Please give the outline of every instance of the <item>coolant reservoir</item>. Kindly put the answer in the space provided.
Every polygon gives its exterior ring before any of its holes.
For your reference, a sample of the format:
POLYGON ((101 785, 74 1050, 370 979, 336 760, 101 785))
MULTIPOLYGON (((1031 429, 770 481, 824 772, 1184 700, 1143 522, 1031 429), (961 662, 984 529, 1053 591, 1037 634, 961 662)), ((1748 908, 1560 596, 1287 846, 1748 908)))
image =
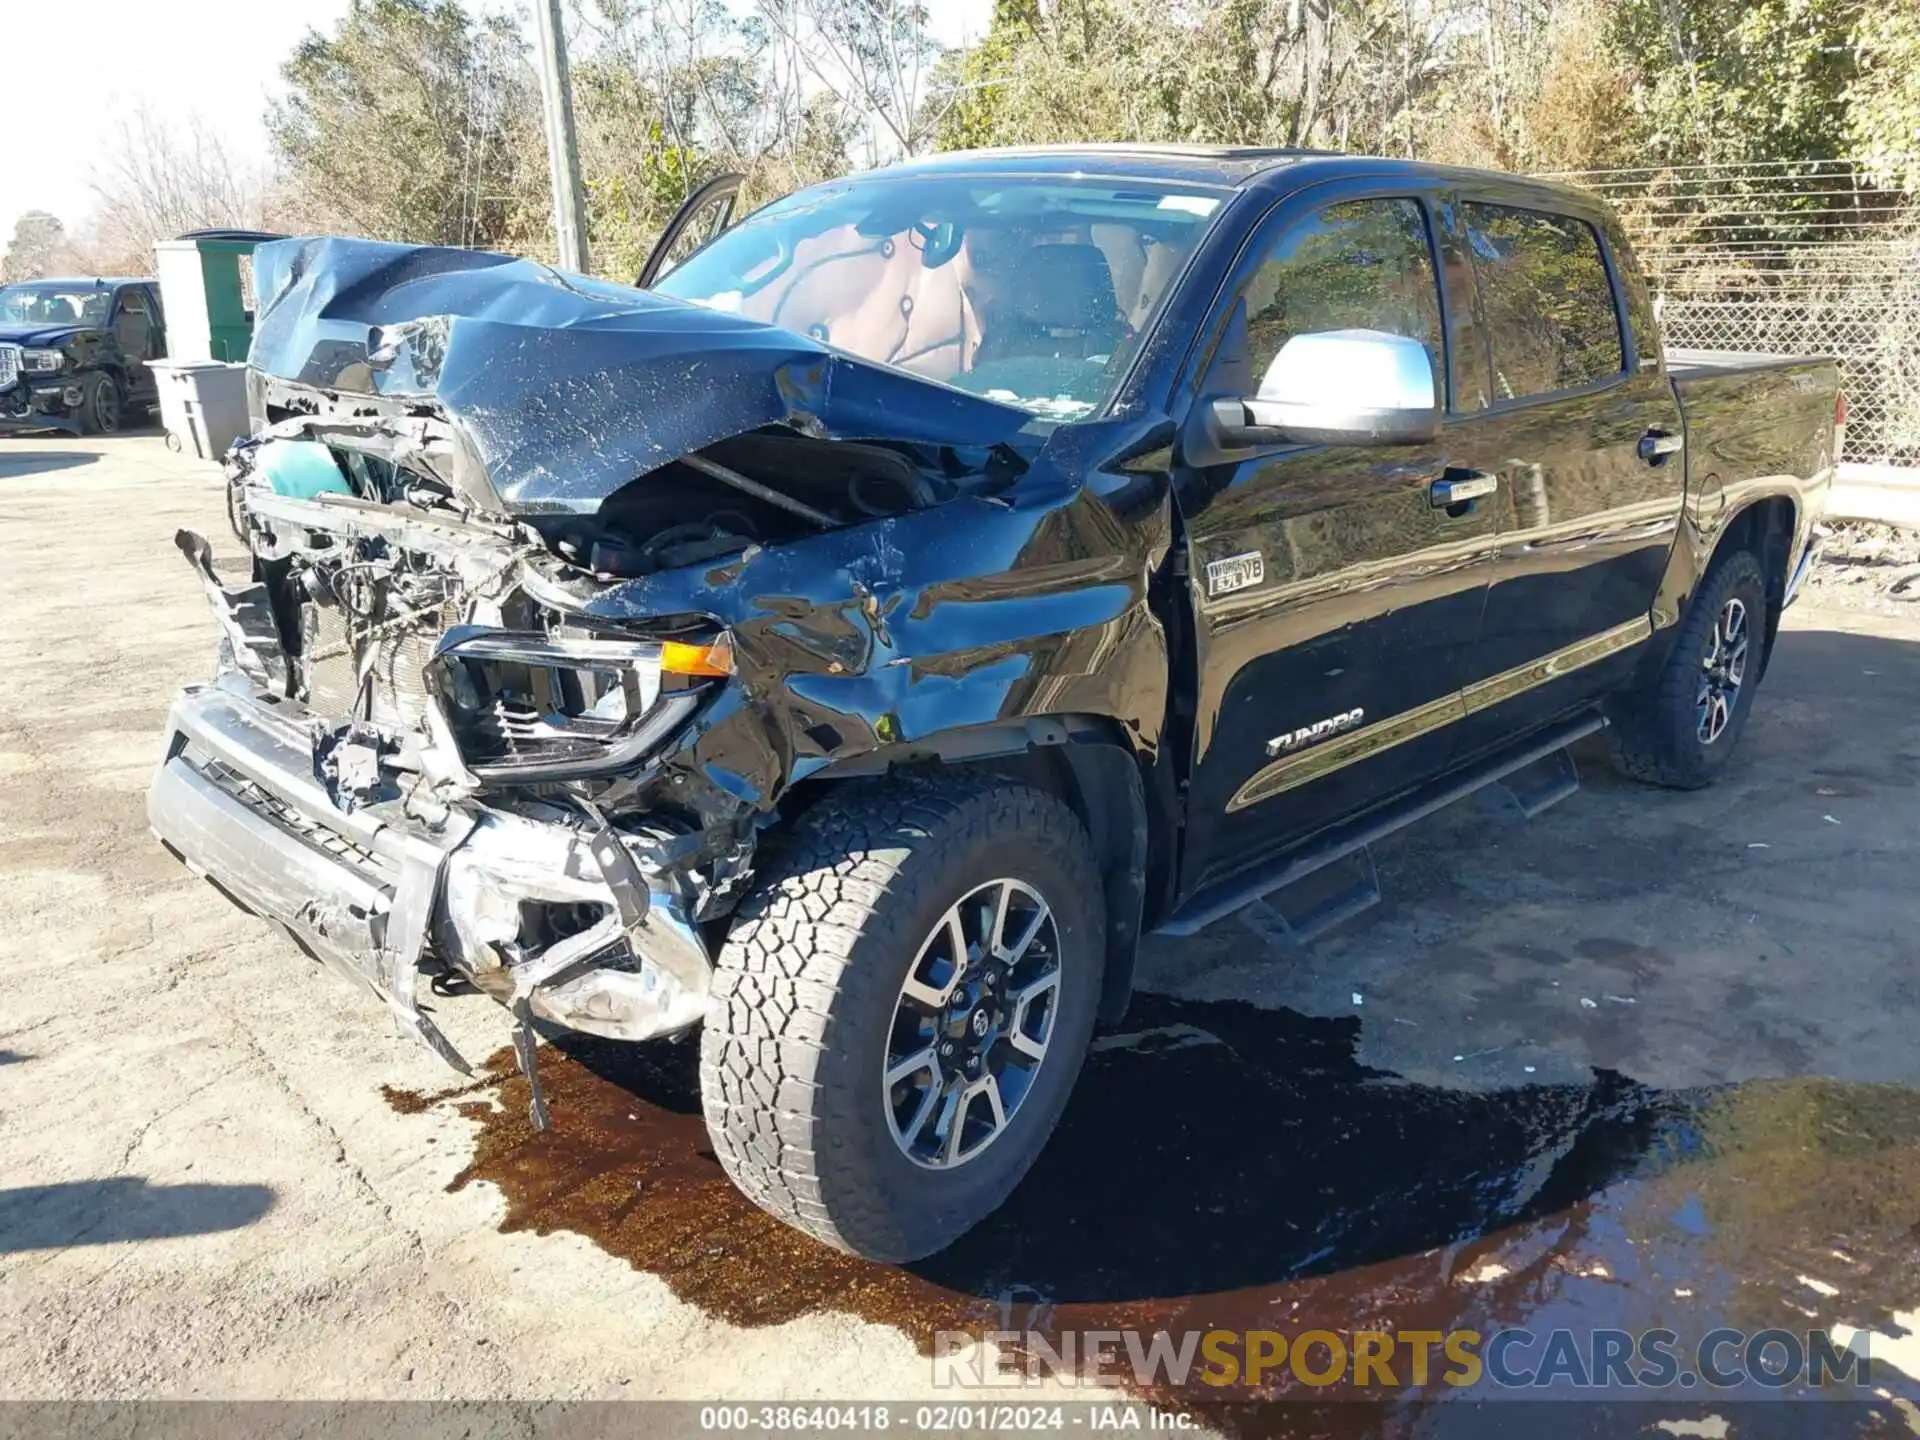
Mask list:
POLYGON ((254 453, 254 468, 275 494, 299 498, 311 498, 321 494, 353 494, 352 489, 329 447, 319 442, 293 439, 274 439, 262 443, 254 453))

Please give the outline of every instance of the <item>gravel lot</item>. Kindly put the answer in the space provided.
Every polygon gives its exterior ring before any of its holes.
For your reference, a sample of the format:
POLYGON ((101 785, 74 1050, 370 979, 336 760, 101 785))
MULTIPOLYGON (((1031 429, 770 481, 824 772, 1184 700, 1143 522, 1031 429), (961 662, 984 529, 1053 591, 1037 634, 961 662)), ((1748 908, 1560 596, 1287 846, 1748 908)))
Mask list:
MULTIPOLYGON (((1493 1300, 1462 1277, 1546 1263, 1552 1278, 1498 1303, 1562 1323, 1646 1321, 1698 1287, 1721 1315, 1797 1314, 1901 1336, 1920 1328, 1920 1099, 1919 887, 1920 606, 1837 604, 1826 576, 1790 617, 1736 770, 1714 791, 1677 796, 1618 782, 1587 755, 1584 791, 1530 823, 1469 800, 1380 849, 1385 904, 1299 956, 1272 946, 1254 917, 1148 953, 1136 1013, 1092 1060, 1058 1148, 981 1238, 908 1273, 852 1264, 762 1224, 720 1182, 684 1105, 684 1046, 625 1069, 593 1051, 553 1060, 557 1120, 594 1111, 592 1137, 561 1151, 525 1135, 512 1082, 422 1105, 394 1105, 381 1087, 432 1095, 454 1078, 357 995, 186 874, 147 834, 143 795, 170 695, 209 666, 213 625, 170 535, 187 525, 230 547, 215 467, 172 456, 152 437, 0 441, 0 1139, 0 1397, 905 1398, 934 1394, 923 1348, 935 1323, 988 1319, 1010 1296, 1054 1306, 1080 1324, 1189 1322, 1283 1295, 1352 1325, 1355 1304, 1467 1316, 1493 1300), (1713 1143, 1676 1173, 1651 1139, 1677 1107, 1713 1143), (1843 1154, 1791 1116, 1839 1111, 1864 1142, 1843 1154), (1706 1205, 1707 1235, 1661 1229, 1682 1191, 1706 1205)), ((475 997, 438 1012, 464 1052, 485 1056, 506 1039, 503 1013, 475 997)), ((1896 1371, 1893 1423, 1920 1424, 1896 1371)))

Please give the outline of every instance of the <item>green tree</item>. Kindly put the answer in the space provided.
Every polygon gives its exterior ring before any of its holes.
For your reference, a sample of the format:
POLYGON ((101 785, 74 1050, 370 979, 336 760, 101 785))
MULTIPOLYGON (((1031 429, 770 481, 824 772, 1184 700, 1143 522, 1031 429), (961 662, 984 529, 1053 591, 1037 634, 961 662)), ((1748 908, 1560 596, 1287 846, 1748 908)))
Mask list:
POLYGON ((18 217, 11 240, 0 263, 0 282, 43 277, 50 273, 67 253, 68 241, 63 223, 50 212, 29 209, 18 217))
POLYGON ((539 107, 518 30, 504 18, 472 19, 457 0, 354 0, 332 35, 310 32, 282 68, 288 95, 269 110, 269 131, 293 193, 320 223, 376 238, 488 247, 509 241, 524 192, 545 187, 544 150, 529 142, 529 116, 535 142, 539 107))
POLYGON ((1640 138, 1654 160, 1723 163, 1827 159, 1843 154, 1847 143, 1846 96, 1858 73, 1854 36, 1867 0, 1616 0, 1612 39, 1637 76, 1632 96, 1642 121, 1640 138))
POLYGON ((1465 0, 1220 0, 1172 7, 1161 0, 999 0, 986 41, 961 61, 950 60, 937 76, 936 94, 948 102, 939 126, 943 145, 1109 140, 1328 146, 1425 156, 1434 112, 1461 29, 1451 18, 1465 0))
MULTIPOLYGON (((694 143, 688 114, 670 114, 641 75, 622 56, 589 56, 572 68, 582 178, 587 192, 590 250, 597 270, 615 278, 632 280, 649 252, 654 238, 686 196, 723 167, 714 151, 694 143)), ((549 197, 529 192, 517 224, 520 250, 552 258, 549 197)), ((539 115, 530 118, 538 134, 539 115)))
MULTIPOLYGON (((702 183, 726 171, 747 176, 735 213, 807 184, 845 172, 858 123, 856 107, 831 90, 803 84, 805 68, 792 54, 792 14, 767 2, 754 12, 714 0, 594 0, 584 6, 573 58, 573 82, 582 171, 587 192, 592 252, 596 268, 615 279, 633 279, 672 214, 702 183)), ((552 249, 545 193, 527 193, 513 228, 518 250, 550 258, 552 249)), ((540 119, 536 106, 528 121, 537 141, 540 119)), ((536 158, 544 178, 544 150, 536 158)))
POLYGON ((1855 156, 1865 162, 1871 179, 1882 186, 1920 192, 1920 11, 1910 1, 1863 13, 1855 38, 1859 71, 1848 93, 1848 133, 1855 156))
POLYGON ((1611 0, 1474 0, 1451 17, 1452 39, 1443 49, 1436 95, 1414 119, 1425 138, 1427 158, 1522 172, 1596 169, 1639 159, 1635 146, 1636 120, 1630 101, 1634 76, 1610 42, 1611 0))
POLYGON ((1005 129, 1003 89, 1011 80, 1021 48, 1035 42, 1040 18, 1039 0, 994 0, 988 31, 981 43, 967 50, 948 52, 933 72, 929 109, 935 116, 936 141, 940 149, 978 148, 996 143, 1005 129))

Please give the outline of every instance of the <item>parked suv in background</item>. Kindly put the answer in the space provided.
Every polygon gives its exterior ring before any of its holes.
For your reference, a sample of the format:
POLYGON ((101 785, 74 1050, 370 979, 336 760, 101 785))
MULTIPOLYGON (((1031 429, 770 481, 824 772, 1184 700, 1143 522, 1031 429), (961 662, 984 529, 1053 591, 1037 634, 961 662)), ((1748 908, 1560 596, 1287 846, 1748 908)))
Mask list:
POLYGON ((415 994, 420 965, 451 971, 509 1007, 540 1124, 536 1026, 640 1041, 702 1027, 700 1081, 715 1154, 748 1197, 827 1244, 892 1261, 938 1250, 1001 1203, 1047 1141, 1099 1023, 1123 1016, 1142 932, 1186 935, 1484 784, 1519 777, 1603 727, 1625 772, 1665 786, 1703 786, 1727 765, 1801 575, 1839 446, 1838 374, 1830 360, 1663 353, 1650 299, 1616 220, 1594 197, 1558 185, 1412 163, 1270 150, 1086 147, 947 155, 810 188, 724 229, 644 292, 501 257, 325 238, 261 246, 251 380, 258 432, 234 461, 252 581, 223 584, 200 537, 179 536, 220 618, 219 675, 177 700, 148 804, 155 832, 199 874, 377 993, 403 1027, 461 1063, 415 994))
POLYGON ((0 429, 61 429, 80 434, 112 433, 127 414, 151 411, 157 404, 157 386, 147 363, 165 356, 165 333, 157 281, 143 278, 34 279, 0 286, 0 429))

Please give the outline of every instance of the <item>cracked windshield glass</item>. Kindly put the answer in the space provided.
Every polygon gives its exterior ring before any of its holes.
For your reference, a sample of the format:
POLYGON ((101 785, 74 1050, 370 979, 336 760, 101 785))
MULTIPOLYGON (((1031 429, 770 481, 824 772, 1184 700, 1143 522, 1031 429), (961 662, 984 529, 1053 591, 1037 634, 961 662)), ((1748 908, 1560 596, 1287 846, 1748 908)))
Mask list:
POLYGON ((1084 418, 1103 404, 1121 379, 1154 308, 1222 201, 1220 196, 1197 188, 1063 179, 878 179, 817 188, 768 206, 694 255, 656 284, 658 292, 775 324, 846 352, 1062 421, 1084 418))

